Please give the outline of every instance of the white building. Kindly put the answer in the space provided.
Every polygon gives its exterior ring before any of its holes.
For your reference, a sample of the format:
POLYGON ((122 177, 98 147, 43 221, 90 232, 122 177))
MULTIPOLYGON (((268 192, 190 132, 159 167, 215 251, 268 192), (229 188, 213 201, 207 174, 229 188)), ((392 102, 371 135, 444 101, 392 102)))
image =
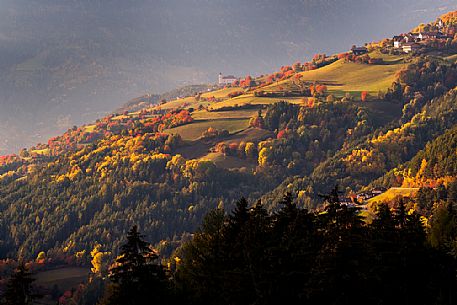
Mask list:
POLYGON ((219 73, 218 84, 221 85, 233 84, 238 79, 235 76, 231 75, 227 76, 223 76, 222 73, 219 73))
POLYGON ((402 46, 403 50, 405 53, 409 53, 414 52, 420 49, 420 45, 416 43, 407 43, 402 46))
POLYGON ((393 38, 393 42, 394 48, 400 48, 402 45, 403 40, 404 42, 404 36, 394 36, 393 38))
POLYGON ((444 27, 444 23, 442 19, 439 18, 437 24, 439 28, 443 28, 444 27))

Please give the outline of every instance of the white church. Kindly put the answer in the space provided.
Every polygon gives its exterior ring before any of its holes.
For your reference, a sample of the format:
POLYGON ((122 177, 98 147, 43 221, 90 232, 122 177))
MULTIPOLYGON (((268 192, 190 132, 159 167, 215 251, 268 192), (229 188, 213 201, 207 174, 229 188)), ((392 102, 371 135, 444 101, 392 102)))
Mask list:
POLYGON ((218 82, 219 85, 223 85, 232 84, 236 81, 237 81, 237 78, 234 76, 233 75, 223 76, 222 73, 219 73, 218 82))

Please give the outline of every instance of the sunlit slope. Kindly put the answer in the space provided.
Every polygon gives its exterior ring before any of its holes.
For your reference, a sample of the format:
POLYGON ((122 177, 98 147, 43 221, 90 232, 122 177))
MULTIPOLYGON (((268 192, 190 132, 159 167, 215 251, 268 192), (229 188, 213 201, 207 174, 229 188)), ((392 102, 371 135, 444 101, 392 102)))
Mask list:
MULTIPOLYGON (((308 82, 318 82, 327 85, 329 92, 337 96, 341 96, 346 92, 354 93, 363 91, 367 91, 372 94, 376 94, 380 91, 384 91, 391 86, 395 79, 395 75, 399 70, 403 68, 405 64, 398 58, 397 60, 389 61, 384 64, 372 65, 362 64, 347 62, 341 59, 327 66, 314 70, 301 72, 302 77, 301 80, 308 82)), ((262 89, 266 91, 291 90, 295 89, 293 80, 288 79, 273 84, 262 89)))
POLYGON ((223 129, 228 130, 231 134, 248 128, 249 119, 232 119, 226 118, 228 119, 206 120, 197 120, 190 124, 177 127, 166 130, 165 129, 165 133, 172 134, 179 134, 183 140, 196 140, 202 136, 202 133, 210 128, 218 129, 219 130, 223 129))
POLYGON ((420 188, 407 188, 395 187, 389 189, 385 192, 368 200, 368 203, 383 202, 387 202, 392 200, 397 197, 411 197, 415 196, 415 195, 419 189, 420 188))
MULTIPOLYGON (((176 109, 193 109, 192 116, 195 121, 190 124, 164 131, 168 133, 178 133, 185 140, 194 141, 201 137, 202 133, 210 127, 217 129, 227 129, 231 134, 249 127, 249 118, 255 116, 259 109, 280 101, 284 101, 295 104, 307 103, 300 94, 305 86, 315 83, 323 84, 327 86, 328 93, 337 98, 342 98, 349 93, 355 102, 360 101, 361 91, 367 91, 373 104, 380 104, 374 100, 380 91, 385 92, 390 88, 397 77, 397 73, 406 66, 405 55, 395 55, 383 54, 376 50, 369 53, 370 58, 376 58, 384 60, 379 64, 365 64, 349 62, 344 59, 340 59, 333 63, 317 69, 303 72, 295 73, 290 77, 283 80, 274 82, 269 85, 263 85, 251 88, 235 87, 229 87, 203 92, 198 95, 175 99, 154 107, 156 110, 165 111, 176 109), (275 93, 271 96, 265 97, 255 93, 261 91, 275 93)), ((258 85, 266 77, 261 77, 257 79, 258 85)))

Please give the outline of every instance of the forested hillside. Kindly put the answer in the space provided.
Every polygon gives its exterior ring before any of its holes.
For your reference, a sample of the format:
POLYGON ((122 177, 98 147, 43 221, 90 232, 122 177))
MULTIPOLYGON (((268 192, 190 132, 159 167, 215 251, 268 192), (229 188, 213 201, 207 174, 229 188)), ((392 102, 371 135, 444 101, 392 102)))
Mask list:
MULTIPOLYGON (((355 55, 350 52, 329 56, 318 54, 311 61, 282 67, 278 72, 257 77, 248 76, 224 88, 188 87, 176 91, 178 98, 164 96, 159 104, 155 105, 157 96, 134 100, 121 111, 101 119, 93 124, 70 129, 65 134, 14 155, 1 157, 0 205, 3 217, 0 226, 3 241, 0 245, 3 255, 15 257, 18 253, 33 258, 39 251, 47 251, 54 256, 64 257, 92 249, 98 242, 114 253, 118 247, 120 235, 128 229, 131 222, 138 223, 153 242, 160 242, 166 248, 187 233, 193 232, 208 209, 223 206, 229 211, 238 197, 258 198, 272 192, 278 196, 287 191, 297 194, 300 205, 315 209, 321 201, 317 195, 339 184, 347 193, 355 192, 416 155, 426 144, 455 125, 457 69, 453 56, 456 44, 450 39, 423 40, 421 50, 408 55, 393 48, 391 39, 368 44, 367 54, 355 55)), ((445 16, 446 26, 440 30, 449 34, 454 28, 453 19, 445 16)))
MULTIPOLYGON (((338 288, 332 278, 331 266, 353 254, 351 243, 359 245, 356 264, 364 267, 360 274, 354 274, 354 285, 377 268, 369 265, 382 243, 391 235, 397 239, 386 255, 411 255, 411 266, 406 266, 411 280, 417 280, 413 262, 422 260, 441 268, 440 254, 454 264, 455 244, 453 207, 456 196, 457 102, 457 25, 452 13, 402 36, 371 43, 347 52, 332 55, 318 54, 309 62, 298 62, 270 74, 244 77, 222 87, 191 86, 173 92, 167 97, 148 96, 134 100, 123 108, 90 124, 72 128, 63 134, 12 155, 0 157, 0 257, 30 261, 44 269, 54 266, 92 267, 92 273, 102 277, 100 269, 108 270, 107 261, 116 260, 125 235, 134 224, 158 251, 144 255, 168 262, 177 294, 184 294, 197 304, 216 298, 231 299, 220 292, 227 288, 230 296, 241 290, 246 299, 249 289, 255 289, 256 295, 243 301, 233 300, 227 304, 273 303, 273 287, 284 287, 269 277, 279 271, 284 281, 293 281, 290 271, 296 263, 309 280, 306 285, 291 288, 297 297, 293 302, 306 300, 315 304, 328 295, 327 290, 313 285, 324 278, 331 291, 338 288), (245 216, 252 222, 242 229, 228 225, 242 210, 235 204, 242 196, 252 203, 260 199, 245 216), (211 255, 217 252, 241 261, 210 261, 195 265, 195 248, 203 247, 211 255), (401 37, 418 37, 419 33, 429 33, 427 38, 418 40, 414 51, 406 52, 393 43, 401 37), (244 287, 235 286, 239 278, 227 274, 229 266, 239 268, 241 283, 251 277, 244 287), (222 280, 203 273, 203 264, 223 273, 222 280), (223 231, 227 249, 210 237, 223 231), (289 266, 271 264, 275 255, 291 262, 289 266), (309 240, 298 238, 299 226, 309 230, 309 240), (403 242, 410 243, 419 253, 406 252, 403 242), (380 203, 386 203, 395 211, 395 217, 380 203), (341 248, 331 250, 334 240, 341 242, 341 248), (347 235, 339 240, 337 234, 342 227, 347 235), (266 264, 273 269, 264 271, 255 269, 266 264), (215 284, 202 287, 201 279, 215 284), (326 266, 323 270, 313 268, 314 264, 326 266), (264 262, 252 263, 254 255, 264 262), (227 217, 236 206, 235 216, 227 217), (325 195, 333 189, 332 198, 325 195), (281 240, 282 234, 291 240, 281 240)), ((433 272, 426 275, 430 281, 396 289, 431 289, 429 304, 448 292, 433 272)), ((395 277, 387 269, 383 279, 370 278, 369 284, 376 286, 395 277)), ((343 279, 347 270, 335 270, 343 279)), ((392 304, 390 296, 386 295, 386 304, 392 304)))

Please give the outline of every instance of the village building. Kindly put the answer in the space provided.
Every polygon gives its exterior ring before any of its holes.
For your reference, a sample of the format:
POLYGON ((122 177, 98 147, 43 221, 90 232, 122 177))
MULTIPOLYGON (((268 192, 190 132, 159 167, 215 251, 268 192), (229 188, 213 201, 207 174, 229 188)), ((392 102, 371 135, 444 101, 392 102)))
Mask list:
POLYGON ((444 26, 444 21, 443 23, 442 19, 439 18, 437 24, 439 28, 443 28, 444 26))
POLYGON ((394 36, 393 39, 393 44, 394 48, 399 48, 401 47, 403 42, 404 42, 405 38, 404 36, 394 36))
POLYGON ((234 76, 233 75, 223 76, 222 73, 219 73, 218 82, 219 85, 228 85, 233 84, 236 80, 237 82, 237 78, 234 76))
POLYGON ((439 33, 436 38, 439 39, 445 39, 445 40, 449 39, 453 39, 453 36, 442 33, 439 33))
POLYGON ((416 43, 406 43, 402 46, 403 52, 408 53, 414 52, 420 49, 420 45, 416 43))
POLYGON ((435 39, 437 37, 438 33, 436 32, 420 32, 418 35, 418 37, 421 41, 427 39, 435 39))
POLYGON ((353 48, 352 49, 352 53, 357 56, 361 55, 366 54, 368 53, 368 49, 365 47, 355 47, 353 48))

